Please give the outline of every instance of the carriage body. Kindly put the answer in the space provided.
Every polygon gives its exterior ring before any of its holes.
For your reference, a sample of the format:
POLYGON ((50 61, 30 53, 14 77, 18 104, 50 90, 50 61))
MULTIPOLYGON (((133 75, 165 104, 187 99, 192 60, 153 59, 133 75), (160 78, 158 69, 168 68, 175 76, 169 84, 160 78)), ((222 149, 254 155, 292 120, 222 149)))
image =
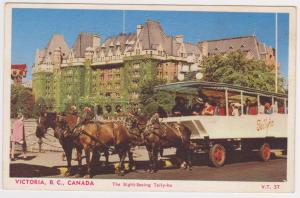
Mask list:
POLYGON ((214 97, 225 104, 226 111, 225 115, 195 115, 163 118, 160 122, 169 123, 179 123, 189 128, 191 132, 191 141, 197 144, 199 149, 208 153, 210 162, 214 166, 219 167, 224 165, 226 160, 226 155, 232 151, 239 150, 243 153, 256 151, 262 161, 268 161, 271 156, 271 151, 276 149, 285 152, 287 151, 288 111, 287 112, 288 96, 284 94, 275 93, 230 85, 222 83, 191 81, 186 81, 157 86, 156 90, 172 92, 173 94, 182 95, 189 97, 197 97, 201 95, 205 97, 214 97), (267 101, 272 104, 272 108, 280 106, 276 102, 282 104, 280 113, 277 108, 272 113, 268 114, 259 111, 259 105, 267 101), (249 98, 256 101, 257 113, 251 114, 245 111, 245 100, 249 98), (230 102, 240 102, 240 115, 236 116, 230 115, 230 102))
POLYGON ((161 119, 161 122, 168 123, 174 123, 172 122, 180 123, 184 125, 190 129, 192 133, 191 139, 196 140, 207 139, 205 138, 214 139, 239 139, 262 138, 287 138, 287 114, 260 114, 256 115, 242 115, 237 117, 235 116, 193 116, 171 117, 161 119))

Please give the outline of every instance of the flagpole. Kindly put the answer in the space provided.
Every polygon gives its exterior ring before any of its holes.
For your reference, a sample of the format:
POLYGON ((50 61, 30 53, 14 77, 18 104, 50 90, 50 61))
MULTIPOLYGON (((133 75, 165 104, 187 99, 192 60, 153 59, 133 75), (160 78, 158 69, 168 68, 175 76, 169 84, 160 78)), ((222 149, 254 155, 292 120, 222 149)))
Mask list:
POLYGON ((277 94, 278 90, 278 18, 277 13, 276 11, 275 18, 275 91, 277 94))
POLYGON ((123 10, 123 33, 125 33, 125 24, 126 26, 125 21, 126 23, 125 18, 125 10, 123 10))

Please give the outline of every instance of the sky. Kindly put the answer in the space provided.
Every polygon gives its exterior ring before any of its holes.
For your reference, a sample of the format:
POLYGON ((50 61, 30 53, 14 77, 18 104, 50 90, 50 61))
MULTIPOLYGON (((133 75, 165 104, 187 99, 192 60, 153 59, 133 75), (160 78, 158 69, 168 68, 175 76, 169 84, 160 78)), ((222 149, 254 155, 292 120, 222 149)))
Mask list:
MULTIPOLYGON (((229 12, 177 11, 142 11, 125 10, 125 24, 123 19, 124 13, 122 10, 90 10, 44 9, 34 9, 14 8, 12 16, 12 64, 27 64, 28 68, 28 74, 26 80, 31 79, 31 69, 34 62, 36 49, 44 48, 53 34, 58 33, 63 35, 69 47, 72 47, 79 33, 84 32, 96 33, 100 35, 102 41, 108 37, 119 34, 125 29, 125 33, 136 32, 136 25, 142 24, 148 19, 160 21, 161 26, 167 35, 171 35, 184 34, 184 41, 195 43, 204 40, 218 39, 232 37, 256 35, 259 40, 269 46, 275 48, 275 13, 239 13, 229 12)), ((288 75, 288 45, 289 23, 289 15, 286 13, 278 13, 278 60, 280 64, 280 72, 286 79, 288 75)))

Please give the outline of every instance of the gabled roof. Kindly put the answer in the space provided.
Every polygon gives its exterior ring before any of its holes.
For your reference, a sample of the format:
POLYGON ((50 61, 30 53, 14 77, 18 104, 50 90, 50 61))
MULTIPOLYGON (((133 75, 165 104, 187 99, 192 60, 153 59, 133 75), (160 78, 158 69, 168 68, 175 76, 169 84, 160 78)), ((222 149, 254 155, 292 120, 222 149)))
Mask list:
POLYGON ((69 50, 69 48, 67 44, 64 39, 64 36, 60 34, 54 34, 51 39, 50 39, 46 48, 46 54, 45 52, 44 56, 49 55, 51 55, 56 48, 60 47, 62 52, 66 54, 69 50))
POLYGON ((197 44, 200 48, 204 46, 204 42, 207 42, 208 48, 208 53, 212 54, 216 54, 227 53, 233 51, 241 50, 242 51, 247 51, 254 57, 259 59, 260 58, 258 50, 258 46, 259 42, 257 41, 256 36, 244 36, 244 37, 224 38, 226 39, 212 40, 202 41, 197 44))

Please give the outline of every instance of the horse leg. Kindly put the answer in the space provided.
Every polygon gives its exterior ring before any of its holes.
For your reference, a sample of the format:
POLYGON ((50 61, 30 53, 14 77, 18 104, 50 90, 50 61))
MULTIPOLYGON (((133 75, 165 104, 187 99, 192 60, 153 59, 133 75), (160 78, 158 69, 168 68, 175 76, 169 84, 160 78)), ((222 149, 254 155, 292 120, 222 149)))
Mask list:
POLYGON ((120 149, 120 156, 119 154, 120 158, 120 164, 119 162, 120 170, 119 175, 122 176, 124 176, 125 172, 124 162, 126 157, 126 151, 124 149, 120 149))
POLYGON ((193 151, 190 147, 190 145, 188 145, 187 148, 187 153, 186 158, 187 156, 187 162, 188 170, 192 170, 192 161, 193 151))
POLYGON ((135 171, 136 170, 136 166, 133 158, 133 153, 130 149, 130 148, 129 146, 128 152, 129 164, 130 170, 135 171))
POLYGON ((106 149, 104 151, 105 161, 105 165, 106 167, 109 163, 109 153, 108 149, 106 149))
POLYGON ((157 148, 153 148, 152 151, 152 169, 150 173, 154 173, 158 170, 157 169, 158 156, 159 150, 157 148))
POLYGON ((71 168, 72 153, 72 147, 68 145, 65 145, 63 148, 66 156, 67 162, 67 172, 63 175, 68 176, 72 175, 71 174, 71 170, 72 166, 71 168))
POLYGON ((79 177, 81 175, 82 171, 82 148, 76 147, 77 155, 78 167, 78 171, 76 175, 75 176, 75 177, 79 177))
POLYGON ((148 169, 146 170, 147 172, 151 172, 152 166, 152 151, 151 147, 147 146, 146 146, 148 153, 149 158, 148 169))
POLYGON ((91 170, 90 155, 90 149, 91 148, 88 147, 84 148, 86 158, 87 170, 87 174, 83 177, 87 178, 91 178, 91 170))
POLYGON ((92 153, 91 166, 91 171, 90 169, 91 173, 89 174, 94 175, 94 171, 96 170, 94 170, 96 166, 99 161, 100 157, 100 155, 99 151, 95 150, 94 149, 92 153))

